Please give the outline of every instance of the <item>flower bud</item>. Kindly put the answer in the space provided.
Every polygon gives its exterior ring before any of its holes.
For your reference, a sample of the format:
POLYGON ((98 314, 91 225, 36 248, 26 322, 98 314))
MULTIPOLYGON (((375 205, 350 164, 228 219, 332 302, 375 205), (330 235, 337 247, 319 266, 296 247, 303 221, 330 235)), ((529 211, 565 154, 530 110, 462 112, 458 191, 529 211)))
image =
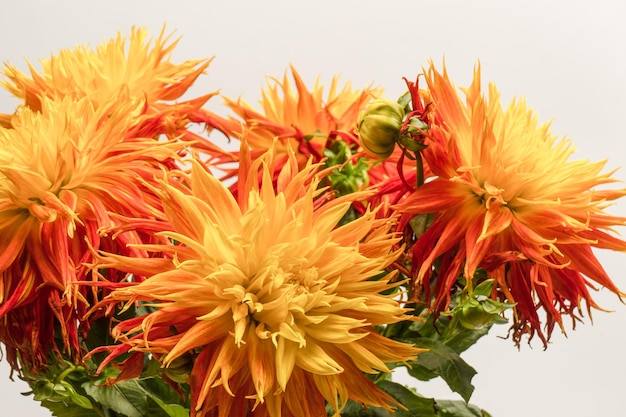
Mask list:
POLYGON ((361 115, 358 122, 358 134, 361 144, 368 154, 375 157, 383 159, 391 155, 399 136, 404 116, 404 111, 398 103, 387 99, 377 99, 368 105, 365 110, 361 115))

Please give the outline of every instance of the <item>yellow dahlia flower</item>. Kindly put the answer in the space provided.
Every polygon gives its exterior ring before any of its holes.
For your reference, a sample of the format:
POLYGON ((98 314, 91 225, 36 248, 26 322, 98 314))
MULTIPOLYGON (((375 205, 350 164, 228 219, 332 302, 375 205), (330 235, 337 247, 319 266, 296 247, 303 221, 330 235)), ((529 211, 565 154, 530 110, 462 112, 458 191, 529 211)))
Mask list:
POLYGON ((447 309, 451 291, 460 275, 471 281, 478 267, 484 268, 499 285, 493 296, 517 304, 514 310, 514 339, 518 344, 522 335, 538 335, 546 345, 556 323, 563 329, 561 316, 567 314, 576 319, 583 299, 589 310, 596 305, 588 290, 592 281, 619 295, 620 291, 610 279, 592 252, 592 247, 626 251, 626 243, 611 234, 613 226, 623 225, 626 219, 609 215, 604 211, 609 202, 625 195, 626 190, 606 190, 597 187, 617 181, 608 173, 602 173, 604 162, 592 163, 586 160, 571 160, 573 149, 569 141, 556 139, 550 132, 548 124, 538 125, 536 116, 522 100, 515 100, 505 109, 501 106, 498 90, 491 84, 486 97, 481 91, 479 67, 475 70, 473 84, 465 91, 466 99, 462 100, 445 71, 441 74, 432 64, 426 75, 428 90, 424 99, 431 107, 432 124, 423 155, 436 177, 419 188, 396 208, 407 215, 434 213, 434 223, 417 241, 412 250, 416 285, 428 294, 434 280, 436 308, 447 309), (538 309, 545 311, 547 335, 543 331, 538 309))
MULTIPOLYGON (((163 133, 169 137, 195 141, 194 145, 215 154, 222 154, 219 149, 198 135, 186 129, 190 122, 204 123, 213 126, 212 115, 201 108, 215 92, 186 101, 176 102, 208 67, 211 59, 189 60, 179 64, 170 61, 171 55, 179 40, 170 42, 171 36, 162 31, 159 37, 153 42, 145 28, 133 28, 131 35, 127 38, 118 33, 117 37, 106 42, 94 49, 84 46, 62 50, 55 56, 40 61, 43 70, 39 72, 29 63, 30 76, 7 62, 2 72, 5 78, 0 84, 34 110, 40 111, 42 97, 57 99, 69 97, 76 99, 87 98, 95 108, 110 103, 114 97, 118 102, 133 104, 126 110, 141 122, 144 136, 151 135, 156 138, 163 133)), ((11 115, 0 115, 0 125, 10 126, 11 115)))
MULTIPOLYGON (((101 235, 101 230, 116 224, 116 215, 148 218, 161 217, 161 203, 146 185, 154 182, 153 178, 174 165, 174 158, 182 145, 177 143, 160 142, 136 136, 128 106, 121 106, 116 102, 103 104, 96 109, 88 99, 76 101, 69 98, 59 101, 41 97, 39 112, 25 106, 11 120, 11 128, 0 127, 0 341, 6 345, 10 364, 18 370, 17 355, 36 371, 56 347, 54 340, 55 327, 59 327, 65 350, 79 358, 78 322, 97 295, 97 291, 88 291, 75 283, 89 279, 89 272, 83 264, 91 259, 89 246, 141 256, 141 251, 127 248, 126 244, 143 242, 146 237, 134 231, 121 233, 114 238, 101 235)), ((110 272, 106 278, 115 280, 115 272, 110 272)))
POLYGON ((367 404, 390 408, 390 399, 363 374, 389 370, 384 362, 406 360, 418 353, 416 348, 380 336, 374 327, 407 319, 393 296, 381 294, 395 285, 389 282, 394 276, 378 277, 398 255, 391 249, 398 240, 389 230, 390 220, 377 220, 371 211, 351 223, 338 227, 338 223, 349 206, 354 195, 328 201, 318 188, 317 166, 308 164, 300 173, 294 155, 280 172, 276 191, 272 184, 273 165, 266 157, 251 163, 244 160, 239 175, 240 185, 239 204, 222 183, 195 163, 189 176, 182 174, 191 184, 191 196, 165 183, 159 191, 170 228, 160 234, 177 243, 166 248, 161 245, 138 245, 143 250, 169 253, 169 266, 147 264, 141 260, 110 254, 103 255, 99 268, 115 268, 151 276, 140 284, 114 290, 112 300, 149 303, 156 311, 141 317, 122 322, 113 331, 122 344, 108 359, 126 351, 149 352, 167 368, 186 354, 196 356, 190 378, 193 416, 223 416, 238 415, 273 416, 326 416, 325 400, 338 412, 349 398, 367 404), (260 187, 257 174, 263 176, 260 187))

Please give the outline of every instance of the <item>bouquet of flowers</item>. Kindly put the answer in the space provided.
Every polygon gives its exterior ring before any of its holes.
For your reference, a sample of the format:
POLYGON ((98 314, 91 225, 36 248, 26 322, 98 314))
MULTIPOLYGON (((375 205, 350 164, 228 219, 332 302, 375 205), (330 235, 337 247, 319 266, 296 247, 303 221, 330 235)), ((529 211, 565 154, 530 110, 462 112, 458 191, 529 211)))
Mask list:
POLYGON ((622 296, 593 253, 593 248, 626 250, 613 228, 626 222, 604 210, 626 191, 604 186, 617 181, 602 163, 571 159, 573 148, 567 140, 558 140, 521 99, 504 108, 494 84, 482 91, 479 65, 470 86, 459 91, 443 68, 430 62, 416 78, 405 79, 406 93, 394 101, 372 86, 357 90, 335 78, 326 92, 318 82, 310 89, 292 67, 282 79, 270 78, 258 109, 241 99, 223 98, 227 114, 217 114, 204 107, 218 92, 182 98, 210 64, 210 59, 170 62, 176 43, 164 32, 154 41, 143 28, 134 28, 128 37, 120 35, 94 49, 83 47, 62 51, 24 73, 7 62, 0 85, 22 101, 16 110, 0 115, 0 341, 12 370, 29 383, 33 397, 56 416, 80 417, 283 416, 489 416, 487 412, 469 403, 475 370, 459 356, 497 324, 507 324, 514 345, 536 337, 546 347, 555 328, 566 332, 565 315, 575 323, 599 308, 589 292, 596 284, 622 296), (429 399, 392 379, 393 369, 404 366, 412 377, 425 381, 440 377, 465 400, 429 399))

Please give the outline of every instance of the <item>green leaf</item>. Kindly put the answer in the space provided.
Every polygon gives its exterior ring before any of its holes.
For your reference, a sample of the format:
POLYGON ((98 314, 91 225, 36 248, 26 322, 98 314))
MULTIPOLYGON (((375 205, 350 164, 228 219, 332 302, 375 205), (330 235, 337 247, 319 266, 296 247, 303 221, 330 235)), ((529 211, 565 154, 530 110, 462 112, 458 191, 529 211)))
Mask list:
POLYGON ((474 287, 473 291, 473 295, 476 296, 481 296, 488 297, 491 295, 493 288, 495 284, 495 280, 493 279, 487 279, 482 282, 475 287, 474 287))
POLYGON ((165 382, 161 378, 158 377, 154 378, 141 378, 137 380, 142 389, 151 397, 158 399, 167 404, 181 404, 182 400, 178 394, 165 382))
POLYGON ((140 378, 139 383, 148 395, 148 408, 150 416, 185 417, 189 417, 189 409, 182 404, 188 405, 169 385, 160 378, 140 378), (157 413, 158 409, 154 407, 158 407, 161 411, 160 415, 157 413))
MULTIPOLYGON (((116 342, 110 334, 110 318, 102 317, 91 322, 90 329, 84 342, 88 352, 98 347, 112 345, 116 342)), ((100 352, 93 355, 93 359, 94 363, 101 363, 108 354, 105 352, 100 352)))
POLYGON ((58 417, 102 417, 95 410, 91 409, 86 409, 72 402, 53 402, 45 400, 41 402, 41 406, 46 408, 51 411, 53 416, 58 417))
POLYGON ((142 417, 146 415, 147 403, 147 393, 142 389, 137 380, 129 380, 119 382, 111 386, 97 386, 90 383, 84 383, 82 386, 87 394, 103 406, 123 415, 130 417, 142 417))
POLYGON ((463 352, 473 345, 482 337, 488 334, 490 327, 487 327, 479 329, 466 329, 461 326, 457 326, 451 334, 446 336, 443 342, 444 344, 459 354, 463 352))
POLYGON ((174 404, 166 404, 161 400, 155 397, 149 396, 147 399, 147 415, 151 417, 189 417, 190 413, 188 409, 180 405, 174 404))
POLYGON ((152 358, 149 358, 144 367, 144 369, 142 373, 142 377, 155 377, 160 378, 163 372, 162 371, 160 362, 152 358))
POLYGON ((390 395, 407 409, 397 408, 393 415, 396 417, 437 417, 435 405, 435 401, 432 399, 423 397, 400 384, 392 381, 380 381, 377 385, 384 391, 390 395))
POLYGON ((182 405, 185 401, 179 397, 174 390, 161 379, 157 377, 150 377, 121 381, 112 386, 96 386, 89 383, 83 384, 83 388, 95 401, 116 412, 129 417, 140 417, 148 415, 152 417, 189 417, 189 410, 182 405))
MULTIPOLYGON (((419 360, 416 362, 410 362, 411 367, 408 369, 408 373, 413 377, 419 380, 424 381, 428 381, 439 376, 439 374, 429 369, 421 364, 419 360)), ((422 353, 420 356, 424 354, 422 353)))
MULTIPOLYGON (((345 406, 342 410, 340 414, 341 417, 394 417, 391 413, 384 408, 367 406, 352 400, 348 400, 345 406)), ((326 409, 327 416, 334 416, 335 412, 333 408, 327 404, 326 409)))
MULTIPOLYGON (((398 383, 390 381, 380 381, 377 385, 384 391, 390 395, 406 408, 404 409, 399 408, 393 413, 393 417, 491 417, 491 415, 485 411, 474 405, 468 404, 464 401, 448 400, 437 400, 430 398, 426 398, 406 387, 398 383)), ((346 414, 346 416, 354 416, 363 417, 378 414, 346 414)))
POLYGON ((91 409, 94 407, 93 406, 90 400, 86 397, 75 392, 71 394, 70 399, 73 403, 83 408, 87 409, 91 409))
MULTIPOLYGON (((459 393, 464 400, 468 402, 475 387, 471 383, 472 378, 476 374, 476 370, 468 364, 451 348, 436 340, 422 338, 410 340, 416 347, 430 349, 420 354, 417 361, 410 364, 415 364, 415 368, 423 367, 441 376, 448 385, 452 391, 459 393)), ((412 369, 408 369, 409 374, 418 377, 412 369)))
POLYGON ((474 405, 468 404, 462 401, 446 400, 436 400, 436 406, 438 410, 438 417, 491 417, 491 415, 485 411, 474 405))
POLYGON ((398 100, 398 104, 408 113, 410 110, 411 99, 412 99, 410 94, 407 90, 398 100))

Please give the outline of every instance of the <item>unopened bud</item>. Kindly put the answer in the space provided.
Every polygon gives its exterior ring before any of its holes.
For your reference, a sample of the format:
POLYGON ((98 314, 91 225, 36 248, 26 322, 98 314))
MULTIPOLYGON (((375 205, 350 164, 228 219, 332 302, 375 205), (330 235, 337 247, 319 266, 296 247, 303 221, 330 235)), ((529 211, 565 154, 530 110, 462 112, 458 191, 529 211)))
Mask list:
POLYGON ((404 111, 398 103, 387 99, 377 99, 369 104, 361 115, 358 122, 358 134, 361 144, 368 154, 375 157, 383 159, 391 155, 395 147, 396 141, 398 140, 404 116, 404 111))

